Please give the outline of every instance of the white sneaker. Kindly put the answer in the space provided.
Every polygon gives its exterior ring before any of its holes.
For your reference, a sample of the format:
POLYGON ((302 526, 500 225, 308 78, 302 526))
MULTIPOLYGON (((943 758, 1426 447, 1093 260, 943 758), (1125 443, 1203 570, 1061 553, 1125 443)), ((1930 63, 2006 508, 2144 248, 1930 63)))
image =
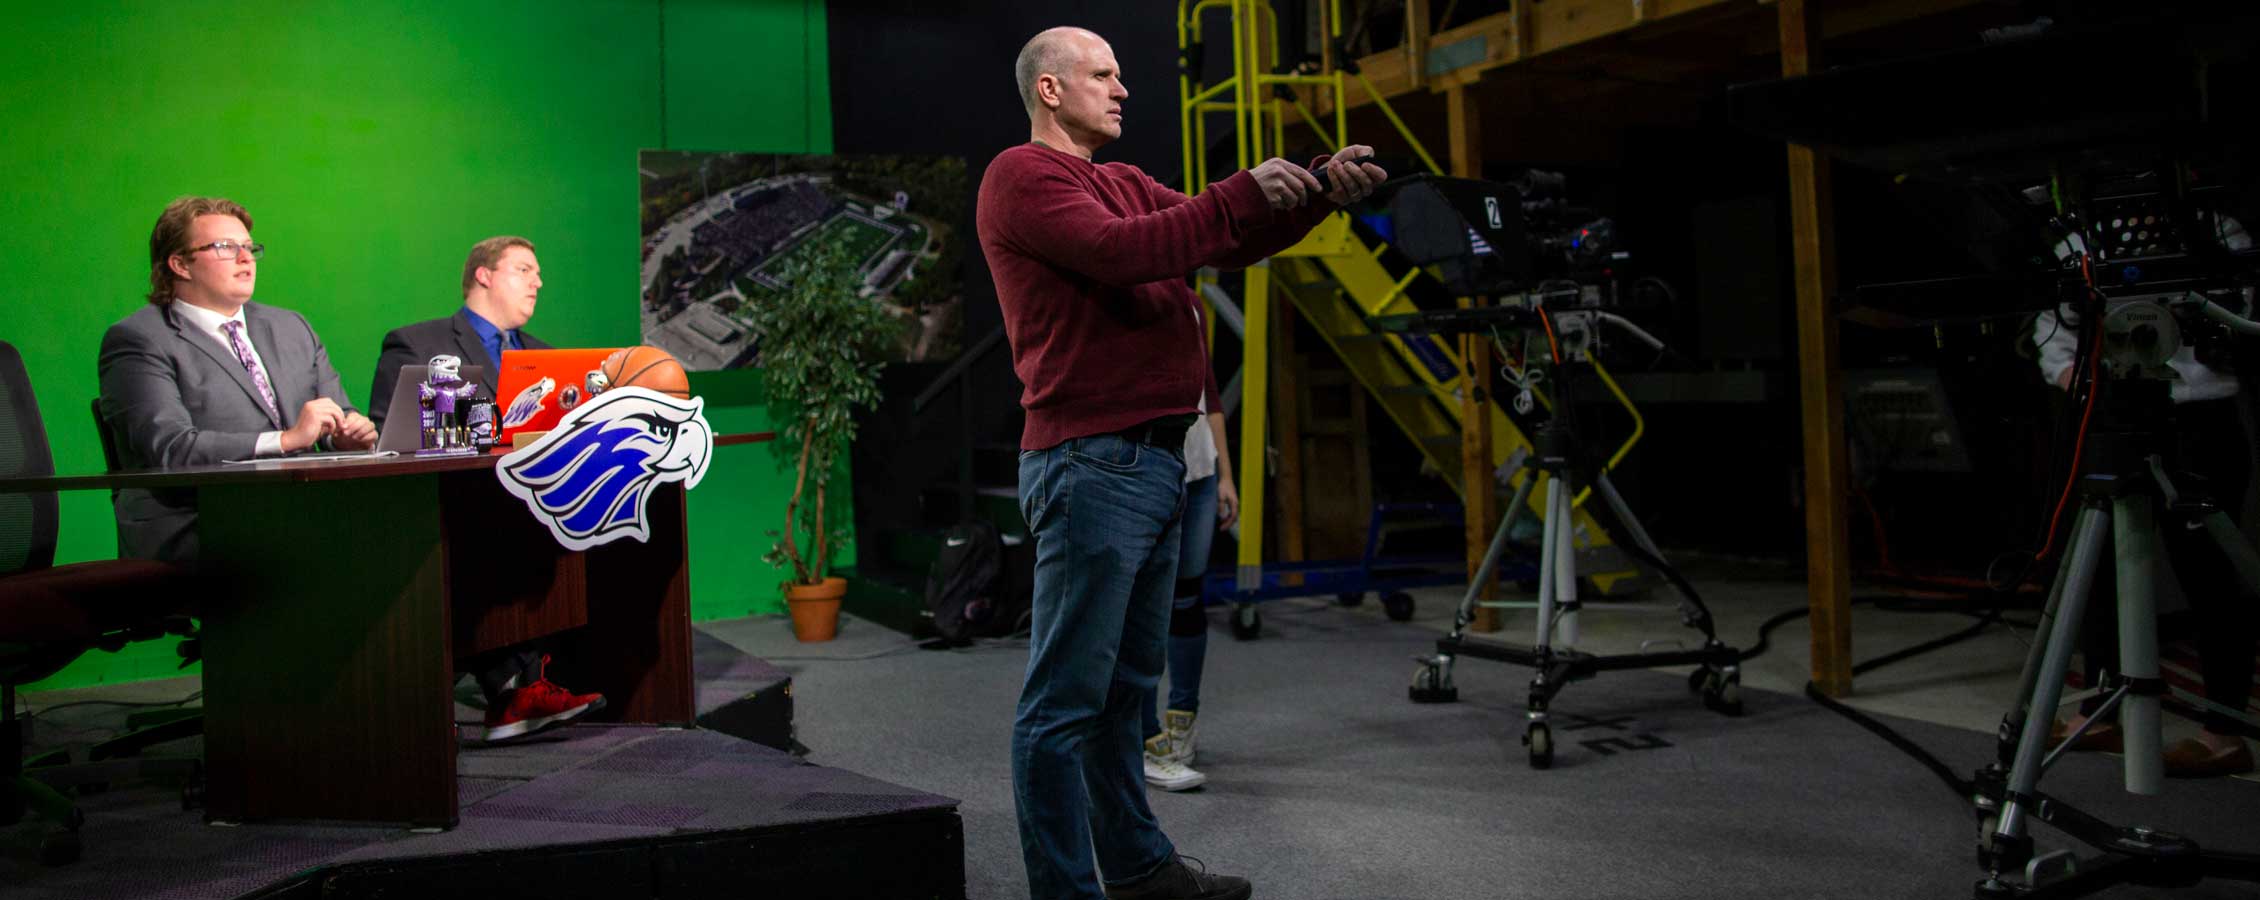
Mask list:
POLYGON ((1163 719, 1163 728, 1170 745, 1169 759, 1184 766, 1190 766, 1194 760, 1197 713, 1183 710, 1166 710, 1163 719))
POLYGON ((1205 775, 1169 758, 1171 750, 1166 732, 1146 741, 1143 756, 1143 766, 1144 778, 1150 786, 1164 791, 1175 792, 1189 790, 1205 784, 1205 775))

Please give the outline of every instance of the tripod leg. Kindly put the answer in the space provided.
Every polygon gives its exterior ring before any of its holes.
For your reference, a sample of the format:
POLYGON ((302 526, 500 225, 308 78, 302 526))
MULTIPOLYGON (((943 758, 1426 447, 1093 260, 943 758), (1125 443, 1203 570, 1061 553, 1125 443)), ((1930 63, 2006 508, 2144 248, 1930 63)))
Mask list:
POLYGON ((1457 611, 1451 637, 1460 638, 1472 622, 1483 587, 1490 582, 1500 562, 1518 513, 1527 501, 1537 479, 1534 472, 1517 489, 1507 510, 1500 523, 1457 611))
MULTIPOLYGON (((2070 556, 2063 570, 2059 614, 2045 642, 2044 659, 2036 678, 2008 780, 2001 814, 1991 840, 1996 849, 2024 845, 2024 815, 2040 776, 2042 760, 2055 710, 2063 691, 2063 674, 2067 671, 2112 513, 2100 506, 2083 506, 2075 527, 2070 556)), ((1995 858, 1996 876, 2004 866, 2013 869, 2024 862, 2013 855, 1995 858)))
MULTIPOLYGON (((1612 480, 1604 470, 1595 477, 1595 488, 1614 513, 1633 544, 1658 561, 1665 561, 1663 554, 1614 486, 1612 480)), ((1691 613, 1690 617, 1707 624, 1709 619, 1708 611, 1699 599, 1675 582, 1674 589, 1681 596, 1681 610, 1691 613)))
MULTIPOLYGON (((2121 675, 2139 684, 2160 679, 2155 601, 2158 562, 2164 549, 2156 525, 2152 499, 2147 493, 2136 493, 2114 499, 2114 515, 2118 597, 2118 616, 2121 675)), ((2131 689, 2123 704, 2119 719, 2124 739, 2124 782, 2127 792, 2147 795, 2159 792, 2163 776, 2160 737, 2160 695, 2131 689)))
MULTIPOLYGON (((2022 733, 2021 726, 2030 708, 2030 701, 2044 665, 2044 656, 2050 644, 2045 640, 2036 640, 2030 646, 2022 668, 2010 711, 2005 715, 1997 732, 1997 762, 2001 767, 2011 764, 2018 739, 2022 733)), ((2036 635, 2050 635, 2058 616, 2066 584, 2071 578, 2077 558, 2075 554, 2067 554, 2061 562, 2035 630, 2036 635)))
POLYGON ((1561 487, 1556 502, 1559 525, 1553 530, 1556 568, 1553 586, 1558 614, 1561 645, 1573 649, 1579 642, 1577 594, 1578 578, 1576 571, 1573 542, 1574 526, 1570 487, 1565 479, 1560 479, 1561 487))
POLYGON ((1542 655, 1550 649, 1555 615, 1555 581, 1563 576, 1554 549, 1559 529, 1564 525, 1560 511, 1565 485, 1560 477, 1549 475, 1546 479, 1545 511, 1540 549, 1540 571, 1537 618, 1533 646, 1542 655))

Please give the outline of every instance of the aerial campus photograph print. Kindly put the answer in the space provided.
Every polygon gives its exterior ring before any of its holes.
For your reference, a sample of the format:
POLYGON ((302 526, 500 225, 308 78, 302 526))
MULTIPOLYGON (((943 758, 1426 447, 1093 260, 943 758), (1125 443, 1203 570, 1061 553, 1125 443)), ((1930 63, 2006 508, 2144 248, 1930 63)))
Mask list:
POLYGON ((954 358, 961 347, 963 222, 967 198, 966 164, 961 158, 879 155, 855 156, 645 151, 639 157, 642 226, 641 317, 644 343, 667 350, 693 372, 758 367, 760 336, 749 311, 785 285, 784 277, 799 259, 831 244, 854 264, 861 295, 905 320, 896 348, 899 362, 954 358))

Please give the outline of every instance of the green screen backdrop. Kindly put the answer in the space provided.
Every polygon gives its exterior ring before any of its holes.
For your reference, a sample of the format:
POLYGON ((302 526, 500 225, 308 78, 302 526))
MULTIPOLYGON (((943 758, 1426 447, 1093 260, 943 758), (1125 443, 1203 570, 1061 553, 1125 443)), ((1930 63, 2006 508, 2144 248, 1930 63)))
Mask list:
MULTIPOLYGON (((0 37, 0 164, 8 186, 0 195, 0 282, 11 290, 0 335, 24 353, 61 473, 98 472, 102 457, 87 409, 97 390, 96 355, 103 330, 145 302, 148 232, 162 206, 182 194, 221 195, 244 203, 267 250, 256 300, 304 312, 321 336, 351 398, 364 407, 382 334, 402 324, 448 314, 460 305, 460 266, 474 241, 496 234, 521 234, 537 244, 545 285, 530 331, 561 347, 638 344, 638 151, 645 148, 774 152, 831 152, 824 0, 390 0, 378 3, 265 0, 212 4, 111 1, 21 5, 0 37)), ((693 611, 701 620, 780 610, 779 573, 761 561, 793 483, 769 446, 723 447, 690 502, 693 611)), ((114 557, 116 540, 106 492, 64 493, 58 563, 114 557)), ((768 429, 757 372, 694 376, 718 433, 768 429)), ((171 643, 146 641, 118 654, 91 654, 40 688, 172 675, 171 643)), ((386 527, 383 521, 320 522, 343 533, 386 527)))

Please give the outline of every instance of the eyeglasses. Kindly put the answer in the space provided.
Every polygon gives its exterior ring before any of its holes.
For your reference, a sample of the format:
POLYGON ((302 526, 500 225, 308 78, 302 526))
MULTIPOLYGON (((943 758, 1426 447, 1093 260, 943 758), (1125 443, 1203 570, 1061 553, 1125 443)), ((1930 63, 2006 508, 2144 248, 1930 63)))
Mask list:
POLYGON ((203 245, 185 248, 184 255, 191 255, 202 250, 211 249, 214 253, 216 258, 222 260, 232 260, 237 258, 240 252, 248 252, 253 261, 263 257, 264 245, 259 243, 239 243, 234 241, 224 240, 203 245))

